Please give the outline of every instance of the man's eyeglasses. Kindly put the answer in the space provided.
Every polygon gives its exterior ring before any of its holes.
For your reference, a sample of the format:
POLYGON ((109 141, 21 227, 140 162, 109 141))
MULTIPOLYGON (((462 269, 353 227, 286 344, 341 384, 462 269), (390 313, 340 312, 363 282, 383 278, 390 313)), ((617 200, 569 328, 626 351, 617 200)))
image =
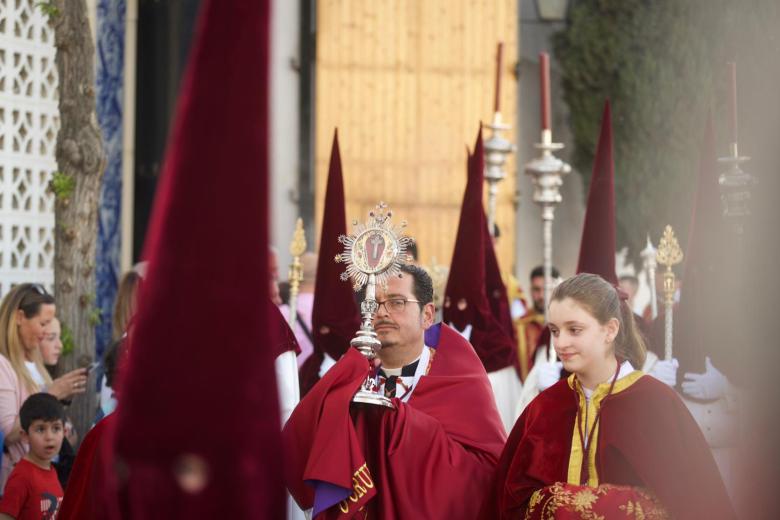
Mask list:
POLYGON ((419 300, 411 299, 394 298, 382 301, 377 301, 378 306, 377 313, 383 305, 389 314, 398 314, 403 312, 405 308, 407 302, 421 303, 419 300))

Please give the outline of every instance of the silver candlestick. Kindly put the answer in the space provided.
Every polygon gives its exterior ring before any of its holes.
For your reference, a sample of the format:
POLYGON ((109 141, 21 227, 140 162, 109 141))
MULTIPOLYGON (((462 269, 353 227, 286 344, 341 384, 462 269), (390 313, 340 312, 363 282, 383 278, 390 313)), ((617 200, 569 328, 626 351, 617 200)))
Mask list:
POLYGON ((484 176, 488 186, 488 228, 491 235, 495 237, 496 223, 496 212, 498 189, 498 185, 506 176, 506 170, 505 166, 508 154, 515 152, 516 146, 502 136, 503 132, 512 129, 510 125, 502 123, 500 112, 496 111, 491 124, 485 125, 492 131, 490 136, 484 140, 485 155, 485 171, 484 176))
MULTIPOLYGON (((552 142, 551 130, 547 129, 541 131, 541 142, 534 145, 542 154, 528 163, 525 168, 525 172, 532 177, 534 185, 533 200, 542 207, 543 235, 543 261, 545 281, 544 301, 545 311, 545 322, 549 321, 549 306, 551 294, 553 288, 552 271, 552 241, 553 235, 552 228, 555 208, 562 200, 560 189, 563 184, 563 177, 571 171, 570 165, 555 156, 553 152, 564 148, 564 144, 552 142)), ((548 352, 551 361, 556 360, 551 340, 548 352)))
POLYGON ((355 348, 371 362, 369 372, 361 387, 353 398, 351 402, 393 407, 392 400, 379 393, 373 361, 382 347, 373 328, 372 321, 378 309, 376 298, 376 284, 386 285, 388 277, 399 274, 401 265, 407 264, 411 257, 405 252, 414 239, 400 234, 406 225, 403 221, 400 226, 394 226, 391 222, 392 213, 382 201, 373 211, 369 212, 369 220, 363 224, 353 220, 354 235, 340 235, 339 240, 345 247, 344 252, 336 256, 335 261, 347 264, 346 271, 340 276, 343 281, 352 280, 355 292, 365 287, 365 295, 361 305, 362 322, 361 327, 349 344, 355 348))

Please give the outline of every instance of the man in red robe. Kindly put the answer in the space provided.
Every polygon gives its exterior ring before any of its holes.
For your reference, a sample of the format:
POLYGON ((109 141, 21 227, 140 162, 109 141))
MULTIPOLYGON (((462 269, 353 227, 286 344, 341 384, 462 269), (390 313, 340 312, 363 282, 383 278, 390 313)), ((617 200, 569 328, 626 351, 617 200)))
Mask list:
POLYGON ((414 266, 404 266, 400 277, 391 277, 386 288, 378 287, 377 300, 380 306, 373 323, 382 346, 378 356, 382 363, 378 375, 381 392, 392 399, 394 409, 370 405, 352 405, 351 400, 369 372, 368 360, 352 348, 312 389, 295 410, 283 431, 288 488, 302 509, 313 508, 313 518, 378 518, 475 519, 506 438, 485 371, 471 345, 449 326, 433 324, 432 281, 426 272, 414 266))

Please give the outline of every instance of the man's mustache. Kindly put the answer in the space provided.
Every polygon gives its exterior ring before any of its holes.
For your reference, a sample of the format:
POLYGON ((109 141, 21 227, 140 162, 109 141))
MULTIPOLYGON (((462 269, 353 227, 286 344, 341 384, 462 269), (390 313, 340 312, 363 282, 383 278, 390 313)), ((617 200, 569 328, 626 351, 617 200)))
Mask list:
POLYGON ((398 327, 395 323, 390 321, 382 320, 383 321, 378 321, 374 326, 374 328, 378 328, 381 326, 385 325, 393 327, 398 327))

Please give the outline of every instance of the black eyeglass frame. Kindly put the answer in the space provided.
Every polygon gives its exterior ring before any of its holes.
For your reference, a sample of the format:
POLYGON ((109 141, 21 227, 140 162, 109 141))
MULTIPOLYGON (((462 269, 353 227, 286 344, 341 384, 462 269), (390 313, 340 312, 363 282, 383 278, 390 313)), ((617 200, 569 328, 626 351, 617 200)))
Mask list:
MULTIPOLYGON (((383 301, 377 301, 377 313, 383 305, 388 313, 388 314, 392 314, 401 313, 405 310, 406 304, 410 302, 423 304, 418 300, 414 299, 396 298, 390 298, 383 301), (401 308, 396 311, 391 310, 387 305, 388 302, 392 302, 394 301, 398 302, 399 301, 404 303, 401 308)), ((423 305, 420 306, 423 307, 423 305)))

